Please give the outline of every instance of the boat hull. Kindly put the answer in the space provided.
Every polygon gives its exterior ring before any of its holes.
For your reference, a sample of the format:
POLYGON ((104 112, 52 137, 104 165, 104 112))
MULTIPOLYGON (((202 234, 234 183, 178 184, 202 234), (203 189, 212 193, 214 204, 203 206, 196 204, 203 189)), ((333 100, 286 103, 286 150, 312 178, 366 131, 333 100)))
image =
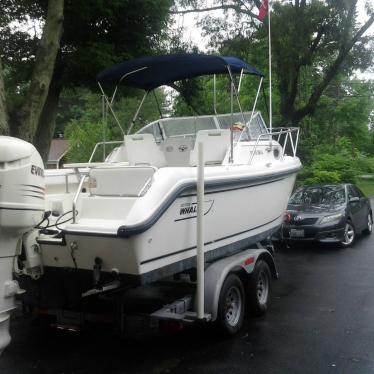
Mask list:
MULTIPOLYGON (((64 246, 42 244, 44 266, 56 268, 77 268, 83 270, 92 270, 95 265, 95 259, 99 258, 102 263, 101 272, 116 272, 130 281, 142 284, 152 282, 195 266, 196 246, 196 194, 193 190, 191 193, 183 193, 176 198, 152 226, 142 232, 121 238, 120 231, 116 234, 65 232, 64 246)), ((280 226, 287 203, 295 181, 296 171, 283 175, 276 175, 249 183, 232 183, 226 187, 211 187, 206 190, 205 199, 205 249, 207 262, 247 248, 270 235, 280 226)))

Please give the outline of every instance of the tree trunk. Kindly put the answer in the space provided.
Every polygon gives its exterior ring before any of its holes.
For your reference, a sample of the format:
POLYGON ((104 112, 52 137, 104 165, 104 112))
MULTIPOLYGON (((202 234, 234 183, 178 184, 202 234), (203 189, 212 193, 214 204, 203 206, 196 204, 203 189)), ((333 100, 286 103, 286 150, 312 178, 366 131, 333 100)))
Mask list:
POLYGON ((3 71, 1 61, 0 59, 0 135, 8 135, 9 133, 8 119, 7 112, 6 102, 4 85, 3 78, 3 71))
POLYGON ((39 121, 38 126, 35 137, 34 144, 38 150, 44 162, 48 160, 49 149, 54 132, 55 128, 55 123, 57 112, 60 95, 62 88, 61 83, 52 81, 51 85, 50 85, 47 98, 39 121))
POLYGON ((33 141, 44 105, 46 101, 53 73, 57 54, 59 49, 62 32, 63 22, 63 10, 64 0, 48 0, 48 9, 46 21, 43 30, 43 34, 37 52, 36 59, 32 75, 29 89, 24 102, 15 117, 15 120, 11 127, 12 134, 25 140, 31 142, 33 141))

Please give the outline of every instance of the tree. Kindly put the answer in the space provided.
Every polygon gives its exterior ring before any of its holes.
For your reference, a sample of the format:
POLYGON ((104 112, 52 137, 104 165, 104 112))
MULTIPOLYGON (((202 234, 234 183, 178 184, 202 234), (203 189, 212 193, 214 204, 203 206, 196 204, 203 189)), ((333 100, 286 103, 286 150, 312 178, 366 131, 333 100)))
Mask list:
MULTIPOLYGON (((81 86, 97 89, 95 77, 100 70, 126 59, 157 52, 162 49, 165 36, 163 31, 166 27, 169 9, 172 4, 172 0, 144 0, 135 2, 128 0, 116 0, 111 2, 76 0, 65 0, 63 32, 60 49, 57 56, 47 97, 34 132, 33 141, 45 160, 54 130, 60 95, 63 90, 81 86)), ((34 65, 33 51, 38 43, 38 37, 30 37, 30 32, 10 29, 7 25, 13 20, 22 20, 26 17, 37 23, 42 21, 46 8, 46 0, 7 0, 13 5, 6 8, 7 12, 3 17, 3 27, 0 31, 0 39, 5 46, 3 54, 4 62, 9 71, 9 75, 6 81, 7 94, 12 104, 9 113, 10 120, 19 109, 18 96, 26 94, 23 87, 28 85, 30 77, 30 66, 34 65)), ((16 135, 23 135, 14 132, 13 125, 9 131, 16 135)))
POLYGON ((28 141, 33 141, 34 137, 47 97, 49 91, 54 69, 56 58, 60 45, 60 41, 62 33, 63 17, 63 10, 64 0, 49 0, 48 3, 47 15, 41 39, 38 47, 29 87, 28 92, 21 106, 13 117, 13 121, 12 130, 13 134, 28 141))
POLYGON ((7 115, 6 101, 3 77, 3 70, 1 62, 1 58, 0 61, 0 134, 7 135, 9 134, 9 127, 7 115))
MULTIPOLYGON (((284 123, 300 124, 302 119, 314 113, 321 98, 331 82, 341 73, 348 74, 358 68, 366 69, 371 62, 373 53, 369 38, 364 35, 374 21, 374 11, 369 9, 370 14, 368 20, 360 27, 356 20, 356 8, 357 0, 347 1, 296 0, 288 1, 274 2, 272 17, 273 62, 276 83, 280 97, 279 111, 284 123), (306 79, 314 84, 306 90, 302 83, 306 79)), ((173 12, 179 14, 211 11, 220 9, 226 13, 224 17, 205 16, 201 23, 207 35, 212 35, 212 46, 225 53, 233 47, 244 57, 250 56, 254 61, 261 59, 262 70, 267 71, 266 64, 267 28, 260 26, 256 20, 256 6, 260 5, 258 1, 233 0, 208 7, 205 6, 206 2, 184 0, 179 2, 173 12), (213 36, 218 33, 218 37, 213 36)))
POLYGON ((36 52, 35 61, 28 86, 25 90, 26 93, 16 112, 11 113, 11 122, 6 121, 9 114, 5 96, 3 74, 3 70, 0 66, 0 109, 2 113, 0 120, 2 124, 0 130, 6 134, 10 132, 11 134, 32 142, 38 123, 42 111, 46 100, 53 72, 56 56, 59 48, 62 31, 64 0, 48 0, 47 13, 41 39, 36 52))
POLYGON ((353 69, 361 67, 366 68, 371 61, 372 51, 363 47, 369 40, 363 36, 367 30, 374 22, 374 12, 366 23, 359 28, 356 23, 356 1, 331 3, 334 5, 326 5, 321 2, 311 2, 308 6, 304 0, 292 5, 274 6, 275 20, 273 29, 274 35, 284 32, 286 36, 282 38, 275 38, 274 47, 281 100, 280 112, 287 123, 299 124, 304 117, 314 113, 321 97, 331 82, 341 73, 346 74, 352 73, 353 69), (309 95, 302 100, 299 93, 303 87, 300 83, 304 74, 310 74, 310 79, 316 83, 310 88, 309 95), (291 23, 285 24, 285 19, 294 19, 291 23))

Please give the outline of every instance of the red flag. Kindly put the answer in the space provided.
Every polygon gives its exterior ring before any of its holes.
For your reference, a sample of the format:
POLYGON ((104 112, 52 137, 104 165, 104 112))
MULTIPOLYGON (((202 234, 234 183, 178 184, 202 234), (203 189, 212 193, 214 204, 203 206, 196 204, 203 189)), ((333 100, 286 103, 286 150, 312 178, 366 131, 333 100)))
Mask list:
POLYGON ((258 20, 259 19, 262 23, 266 17, 268 13, 269 4, 269 0, 263 0, 263 1, 259 10, 258 20))

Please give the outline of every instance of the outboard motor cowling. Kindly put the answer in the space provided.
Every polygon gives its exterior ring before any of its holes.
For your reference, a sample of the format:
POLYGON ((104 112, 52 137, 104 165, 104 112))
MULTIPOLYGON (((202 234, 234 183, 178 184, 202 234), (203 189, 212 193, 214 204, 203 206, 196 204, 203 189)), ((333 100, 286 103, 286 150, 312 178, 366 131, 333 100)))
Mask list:
POLYGON ((13 264, 15 260, 17 244, 24 233, 36 226, 42 220, 45 209, 45 187, 43 162, 38 152, 32 144, 16 138, 0 136, 0 353, 10 343, 9 326, 10 311, 15 308, 14 297, 19 290, 18 283, 12 279, 13 264))

